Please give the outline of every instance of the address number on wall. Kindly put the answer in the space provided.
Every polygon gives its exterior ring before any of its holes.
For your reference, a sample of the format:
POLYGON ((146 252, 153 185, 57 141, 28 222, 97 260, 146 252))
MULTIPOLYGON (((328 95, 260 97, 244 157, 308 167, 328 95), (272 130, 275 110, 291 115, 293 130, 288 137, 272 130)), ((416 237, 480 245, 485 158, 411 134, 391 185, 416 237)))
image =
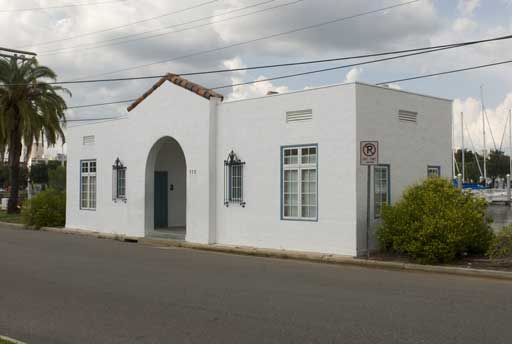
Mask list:
POLYGON ((197 170, 193 169, 190 169, 189 172, 190 175, 196 175, 197 174, 197 170))

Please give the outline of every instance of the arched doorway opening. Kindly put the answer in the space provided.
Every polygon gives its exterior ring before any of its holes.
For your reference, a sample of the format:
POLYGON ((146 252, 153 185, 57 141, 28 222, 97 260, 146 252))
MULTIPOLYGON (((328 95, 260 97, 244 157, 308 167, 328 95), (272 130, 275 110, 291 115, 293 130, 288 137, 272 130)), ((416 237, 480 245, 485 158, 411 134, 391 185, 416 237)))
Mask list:
POLYGON ((163 137, 156 142, 150 150, 146 166, 145 215, 145 220, 146 236, 160 237, 178 239, 184 240, 186 235, 186 225, 187 221, 186 214, 187 180, 186 182, 186 161, 184 153, 178 142, 174 139, 170 137, 163 137))

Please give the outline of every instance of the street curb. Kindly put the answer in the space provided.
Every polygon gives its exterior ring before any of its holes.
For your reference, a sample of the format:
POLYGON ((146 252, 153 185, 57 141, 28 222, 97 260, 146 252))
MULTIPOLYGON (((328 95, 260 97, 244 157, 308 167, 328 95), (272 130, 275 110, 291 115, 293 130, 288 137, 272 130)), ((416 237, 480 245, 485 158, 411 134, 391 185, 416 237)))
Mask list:
MULTIPOLYGON (((85 230, 65 228, 44 227, 40 230, 65 234, 80 235, 105 239, 115 240, 125 242, 138 243, 142 245, 157 247, 174 247, 214 252, 269 258, 286 259, 328 264, 342 265, 391 270, 445 274, 472 277, 487 278, 512 281, 512 272, 445 266, 422 265, 418 264, 385 261, 369 260, 338 255, 284 250, 255 248, 251 247, 222 245, 214 244, 200 244, 171 239, 145 238, 127 236, 115 234, 108 234, 85 230)), ((0 222, 1 225, 10 226, 17 229, 30 229, 23 225, 3 222, 0 222)))
POLYGON ((13 344, 27 344, 23 342, 22 342, 6 336, 1 336, 0 334, 0 340, 3 340, 13 344))
POLYGON ((26 226, 27 225, 22 224, 6 222, 1 222, 0 220, 0 224, 4 226, 16 228, 14 229, 31 229, 26 226))
POLYGON ((498 279, 503 280, 512 280, 512 272, 466 268, 443 266, 422 265, 418 264, 383 261, 370 260, 355 258, 349 256, 345 256, 329 254, 311 253, 307 252, 257 248, 238 246, 196 244, 176 240, 148 238, 139 238, 139 243, 145 245, 161 247, 176 247, 233 254, 272 258, 298 260, 311 262, 364 267, 369 268, 392 270, 402 270, 414 272, 420 272, 446 274, 473 277, 498 279))

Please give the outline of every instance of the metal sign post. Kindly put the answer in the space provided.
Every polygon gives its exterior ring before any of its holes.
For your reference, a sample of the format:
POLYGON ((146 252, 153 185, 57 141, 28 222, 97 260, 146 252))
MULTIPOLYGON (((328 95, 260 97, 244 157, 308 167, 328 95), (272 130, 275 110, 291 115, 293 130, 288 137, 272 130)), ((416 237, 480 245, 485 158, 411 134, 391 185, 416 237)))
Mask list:
POLYGON ((379 145, 378 141, 360 141, 360 165, 367 166, 367 210, 366 233, 366 244, 367 258, 370 258, 369 238, 369 234, 371 222, 371 213, 370 209, 371 197, 371 186, 372 166, 378 164, 379 160, 379 145))

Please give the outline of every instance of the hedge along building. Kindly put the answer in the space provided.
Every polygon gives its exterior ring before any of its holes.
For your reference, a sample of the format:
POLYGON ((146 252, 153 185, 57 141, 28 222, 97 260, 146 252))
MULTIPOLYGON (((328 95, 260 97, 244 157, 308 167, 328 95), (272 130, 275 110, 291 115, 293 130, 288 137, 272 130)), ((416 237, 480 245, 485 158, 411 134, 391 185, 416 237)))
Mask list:
POLYGON ((183 234, 186 241, 209 244, 223 244, 353 255, 366 253, 367 188, 370 184, 370 246, 375 247, 374 231, 379 222, 379 210, 383 203, 397 201, 407 186, 434 174, 449 177, 451 169, 451 101, 362 83, 352 83, 236 101, 223 101, 223 96, 170 73, 127 109, 131 112, 125 119, 73 127, 68 129, 67 227, 140 237, 183 234), (379 165, 375 166, 368 184, 366 167, 359 164, 360 141, 379 141, 379 165))

